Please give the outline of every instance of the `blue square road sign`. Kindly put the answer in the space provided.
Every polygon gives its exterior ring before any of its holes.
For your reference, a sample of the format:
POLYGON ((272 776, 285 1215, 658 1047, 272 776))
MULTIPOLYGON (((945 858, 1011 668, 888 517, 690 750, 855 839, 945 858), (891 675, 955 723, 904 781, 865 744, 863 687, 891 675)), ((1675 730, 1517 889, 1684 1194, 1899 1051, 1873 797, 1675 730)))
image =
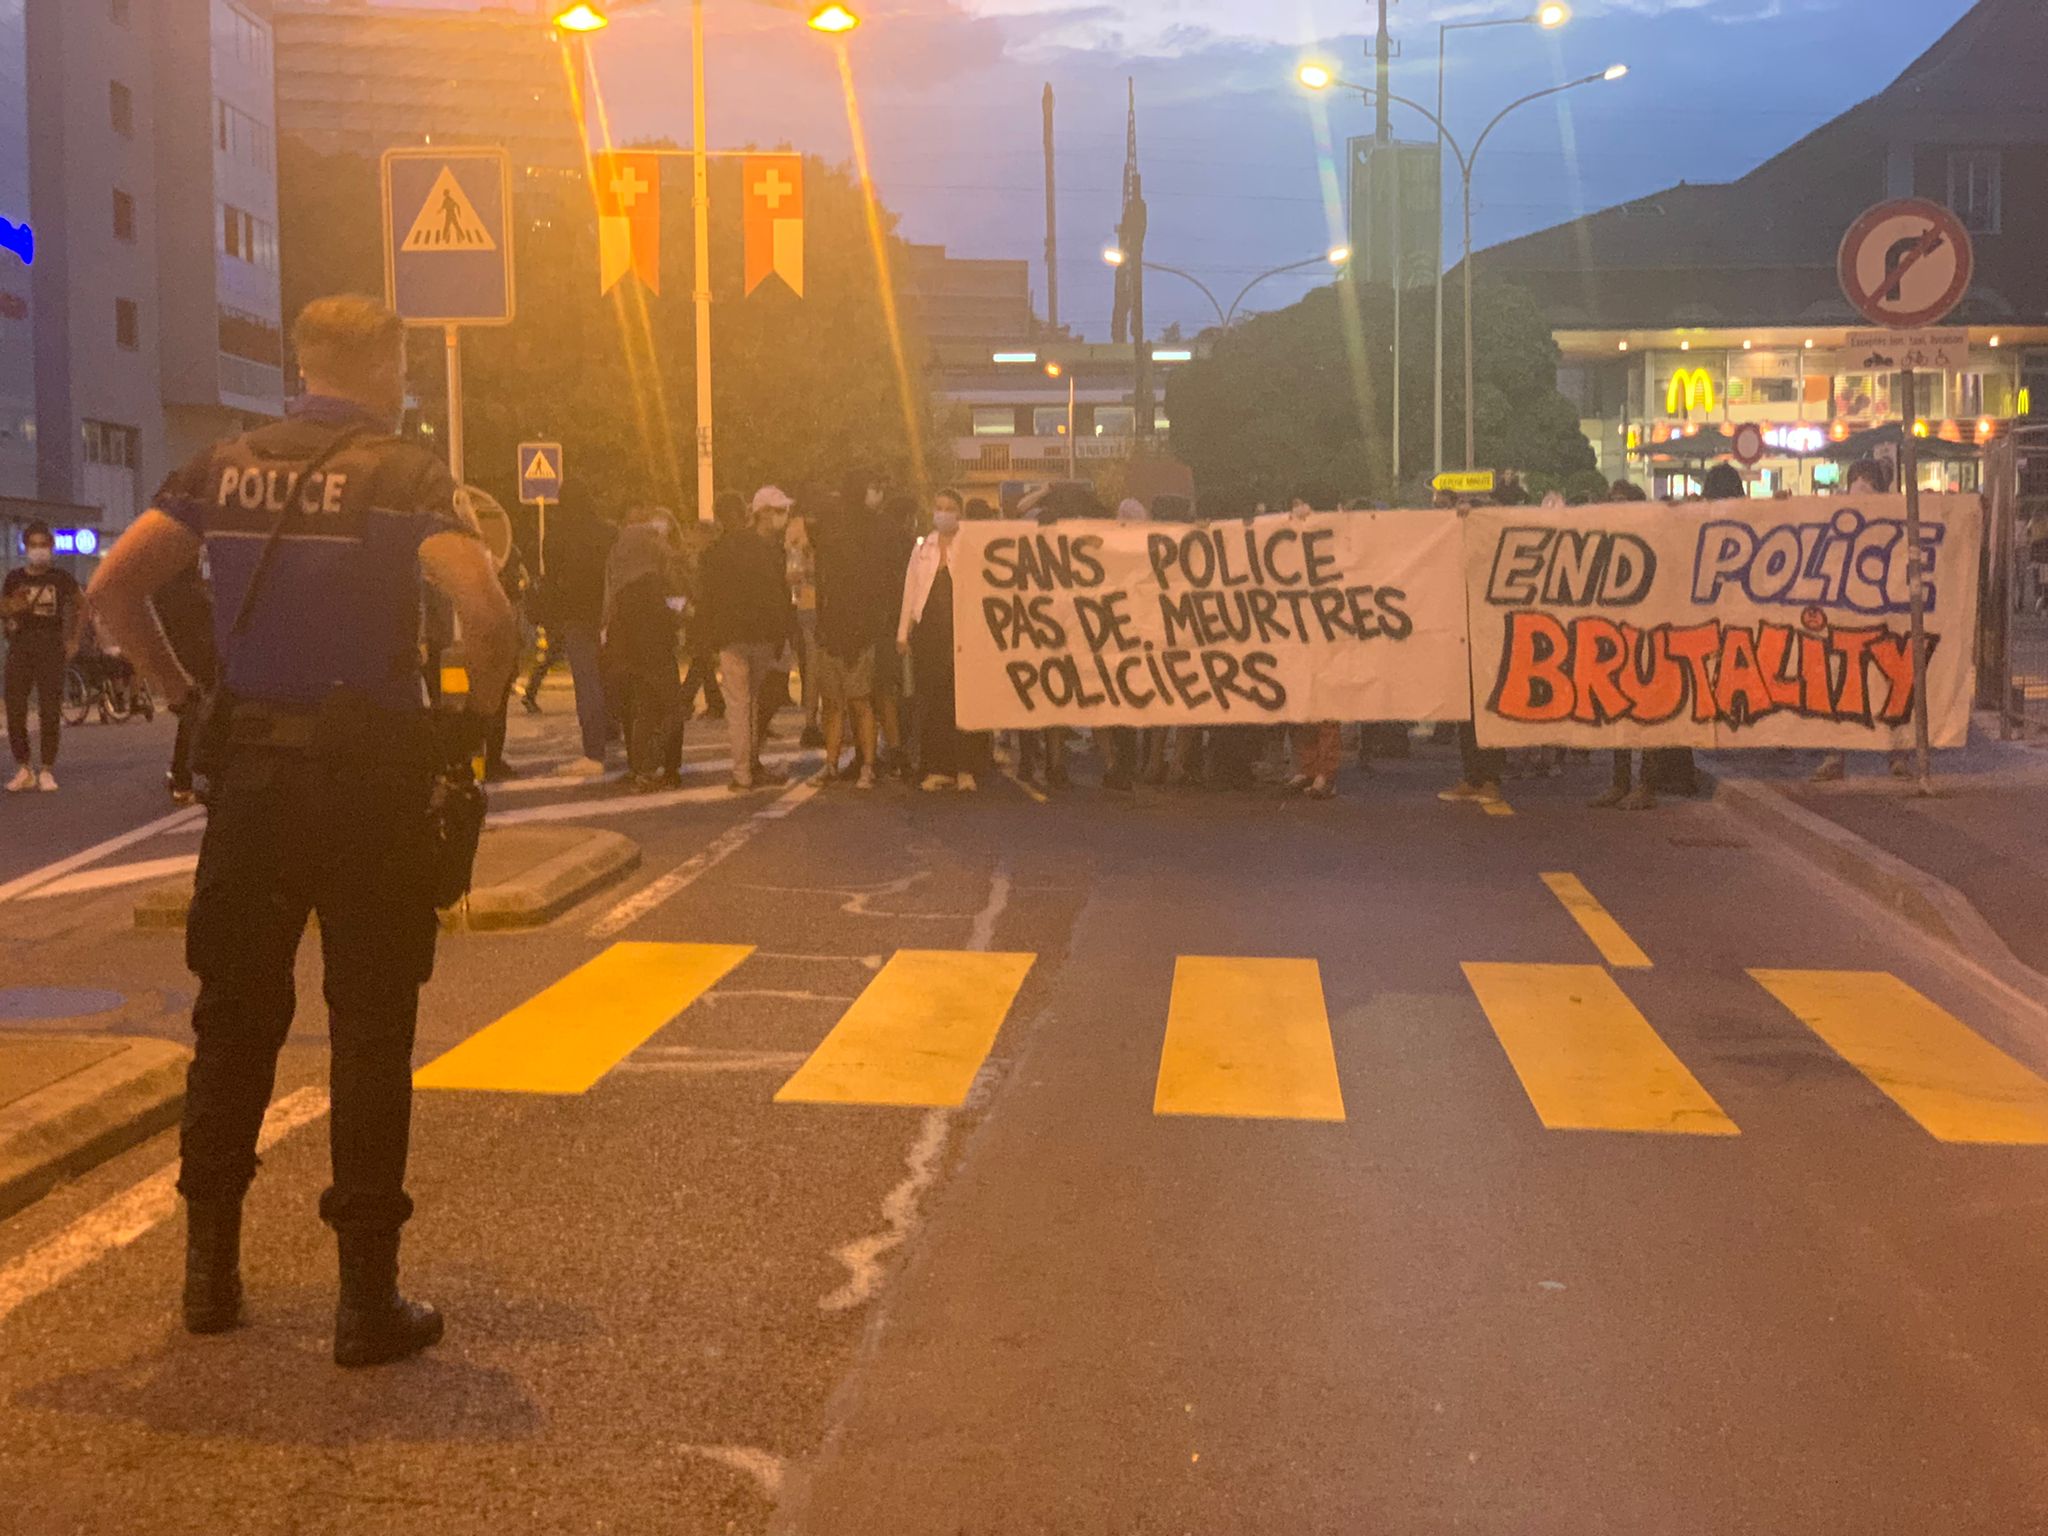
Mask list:
POLYGON ((560 503, 564 466, 561 444, 554 442, 527 442, 518 446, 517 461, 521 502, 527 504, 560 503))
POLYGON ((511 205, 509 161, 504 149, 448 149, 407 148, 386 150, 382 160, 384 242, 387 298, 396 312, 411 325, 508 324, 515 311, 510 211, 511 205))

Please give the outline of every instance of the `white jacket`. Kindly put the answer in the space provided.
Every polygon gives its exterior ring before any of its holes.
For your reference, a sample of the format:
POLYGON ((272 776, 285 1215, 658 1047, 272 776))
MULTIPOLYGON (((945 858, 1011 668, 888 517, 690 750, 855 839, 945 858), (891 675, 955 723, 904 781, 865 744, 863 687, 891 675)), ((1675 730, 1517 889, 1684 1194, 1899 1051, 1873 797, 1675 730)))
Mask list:
POLYGON ((907 644, 914 626, 920 621, 942 562, 949 568, 953 565, 951 556, 958 541, 943 541, 935 534, 927 534, 918 541, 907 568, 897 637, 899 644, 907 644))

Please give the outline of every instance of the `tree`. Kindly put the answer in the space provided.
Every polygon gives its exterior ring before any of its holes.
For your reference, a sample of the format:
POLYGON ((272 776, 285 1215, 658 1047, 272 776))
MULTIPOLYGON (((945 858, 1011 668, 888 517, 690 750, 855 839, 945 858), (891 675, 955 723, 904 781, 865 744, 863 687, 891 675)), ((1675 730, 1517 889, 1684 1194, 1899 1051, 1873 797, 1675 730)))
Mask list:
MULTIPOLYGON (((661 295, 645 294, 630 276, 609 297, 598 294, 596 213, 580 175, 536 172, 521 179, 516 197, 515 248, 518 314, 510 326, 469 328, 462 337, 468 477, 512 505, 514 447, 525 438, 553 438, 564 443, 570 496, 607 510, 646 497, 695 513, 695 358, 688 161, 665 161, 661 295)), ((799 300, 773 275, 750 297, 743 294, 740 161, 723 157, 712 162, 712 265, 716 455, 720 487, 750 492, 764 482, 834 484, 858 466, 919 483, 949 460, 921 373, 926 349, 898 285, 895 297, 904 366, 910 371, 911 409, 906 420, 860 185, 846 169, 806 159, 806 295, 799 300)), ((334 290, 381 292, 383 283, 376 166, 357 156, 321 156, 288 139, 280 146, 282 280, 289 309, 334 290)), ((423 419, 435 433, 446 431, 441 337, 426 331, 414 336, 412 380, 423 419)), ((891 274, 907 270, 892 214, 878 208, 891 274)))
MULTIPOLYGON (((1407 294, 1402 307, 1402 483, 1395 485, 1391 457, 1393 293, 1339 282, 1315 291, 1291 307, 1254 316, 1218 336, 1208 357, 1178 368, 1168 388, 1173 450, 1194 470, 1206 510, 1231 513, 1261 501, 1279 507, 1298 494, 1323 507, 1353 496, 1416 503, 1426 497, 1433 436, 1433 291, 1407 294)), ((1478 458, 1482 465, 1562 476, 1594 467, 1595 457, 1579 430, 1576 411, 1555 387, 1557 348, 1533 302, 1517 290, 1489 286, 1474 295, 1478 458)), ((1454 288, 1446 296, 1445 454, 1452 466, 1463 463, 1462 295, 1454 288)))

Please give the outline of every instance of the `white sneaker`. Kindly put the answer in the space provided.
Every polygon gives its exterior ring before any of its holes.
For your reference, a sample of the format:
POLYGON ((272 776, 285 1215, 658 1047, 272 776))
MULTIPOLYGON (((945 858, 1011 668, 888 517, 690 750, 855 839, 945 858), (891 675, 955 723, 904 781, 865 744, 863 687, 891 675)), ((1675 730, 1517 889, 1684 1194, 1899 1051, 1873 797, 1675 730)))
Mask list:
POLYGON ((600 760, 587 757, 582 757, 564 766, 559 771, 562 776, 585 778, 595 778, 604 776, 607 771, 605 763, 600 760))
POLYGON ((35 786, 40 792, 56 792, 59 787, 58 783, 53 774, 48 768, 43 768, 36 777, 35 786))
POLYGON ((34 790, 37 786, 37 775, 28 765, 21 765, 15 774, 7 783, 5 787, 8 793, 18 793, 34 790))
POLYGON ((925 792, 933 792, 953 787, 954 781, 953 776, 937 773, 925 775, 920 788, 925 792))
POLYGON ((876 785, 875 775, 872 767, 863 765, 854 786, 859 790, 872 790, 876 785))
POLYGON ((975 777, 969 773, 962 773, 957 776, 955 787, 959 792, 975 792, 978 787, 975 777))

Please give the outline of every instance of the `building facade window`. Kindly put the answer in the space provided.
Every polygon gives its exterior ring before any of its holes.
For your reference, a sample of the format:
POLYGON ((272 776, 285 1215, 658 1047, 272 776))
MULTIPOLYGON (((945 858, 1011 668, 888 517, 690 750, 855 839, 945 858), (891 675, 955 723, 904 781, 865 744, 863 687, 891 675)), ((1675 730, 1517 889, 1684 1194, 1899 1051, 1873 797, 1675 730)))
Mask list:
POLYGON ((1033 435, 1043 437, 1064 435, 1067 428, 1067 409, 1064 405, 1054 406, 1038 406, 1033 408, 1033 435))
POLYGON ((132 470, 137 466, 139 450, 139 433, 135 427, 87 419, 82 422, 85 463, 132 470))
POLYGON ((137 237, 135 201, 129 193, 115 188, 112 193, 112 225, 114 237, 120 241, 132 243, 137 237))
POLYGON ((268 27, 235 5, 214 0, 214 34, 218 48, 229 58, 260 73, 268 73, 271 57, 271 41, 268 27))
POLYGON ((223 251, 228 256, 271 271, 277 270, 277 239, 274 227, 246 211, 227 204, 221 204, 223 251))
POLYGON ((135 301, 123 298, 115 300, 114 311, 116 344, 123 349, 136 350, 140 344, 139 307, 135 301))
POLYGON ((1118 406, 1097 406, 1093 412, 1093 435, 1097 437, 1133 437, 1136 432, 1136 407, 1118 406))
POLYGON ((130 90, 123 82, 113 81, 109 86, 110 118, 113 131, 124 137, 132 137, 134 132, 133 96, 130 90))
POLYGON ((1011 407, 973 407, 972 412, 972 434, 977 437, 1016 436, 1016 413, 1011 407))
POLYGON ((1948 159, 1948 204, 1972 234, 1993 235, 2000 233, 2002 220, 2002 156, 1995 148, 1953 152, 1948 159))
POLYGON ((271 128, 255 117, 216 97, 215 104, 216 151, 263 172, 274 169, 274 140, 271 128))
POLYGON ((240 311, 223 308, 219 324, 219 348, 223 354, 280 369, 283 359, 282 335, 279 325, 240 311))

